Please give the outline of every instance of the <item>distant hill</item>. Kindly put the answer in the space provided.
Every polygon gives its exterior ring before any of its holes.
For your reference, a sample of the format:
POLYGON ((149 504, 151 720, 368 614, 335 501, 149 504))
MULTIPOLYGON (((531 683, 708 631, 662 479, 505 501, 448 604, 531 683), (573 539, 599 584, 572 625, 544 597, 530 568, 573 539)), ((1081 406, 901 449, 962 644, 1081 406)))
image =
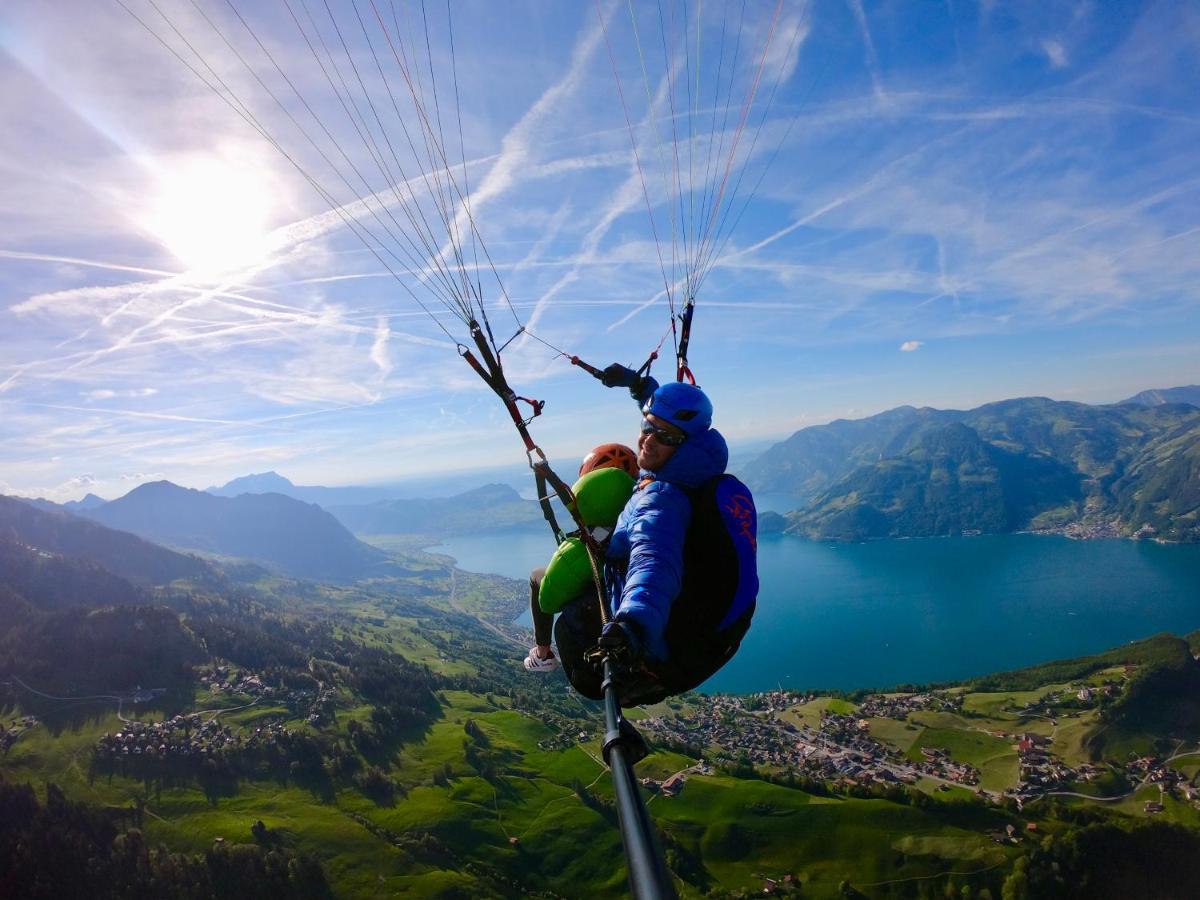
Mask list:
POLYGON ((74 607, 100 607, 151 603, 148 593, 135 587, 130 581, 113 574, 98 563, 36 549, 7 538, 0 538, 0 582, 15 593, 21 600, 38 609, 50 610, 74 607))
POLYGON ((1156 389, 1143 391, 1121 402, 1122 405, 1130 404, 1152 406, 1175 403, 1182 403, 1200 407, 1200 385, 1190 385, 1164 389, 1156 389))
POLYGON ((381 572, 388 567, 387 555, 355 539, 334 517, 317 506, 278 494, 243 494, 230 499, 160 481, 140 486, 128 494, 86 514, 98 522, 177 547, 248 559, 292 576, 314 580, 347 581, 381 572))
POLYGON ((224 497, 235 497, 245 494, 277 493, 308 503, 314 503, 326 509, 336 505, 357 505, 374 503, 395 498, 402 490, 392 486, 354 486, 336 487, 295 485, 287 478, 273 471, 235 478, 223 486, 206 488, 206 493, 224 497))
POLYGON ((1176 404, 1095 406, 1036 397, 997 402, 966 411, 903 407, 861 420, 839 421, 802 430, 766 452, 743 471, 753 489, 795 494, 805 505, 789 516, 789 530, 819 539, 860 540, 870 538, 956 534, 964 530, 999 532, 1026 529, 1076 529, 1082 533, 1117 532, 1191 541, 1200 539, 1200 478, 1200 409, 1176 404))
POLYGON ((513 463, 485 468, 408 476, 385 484, 330 486, 296 484, 282 474, 272 471, 238 477, 223 485, 206 488, 206 492, 214 495, 232 497, 245 493, 278 493, 309 503, 315 503, 327 510, 337 506, 360 506, 391 500, 426 498, 445 498, 472 490, 479 486, 494 483, 523 486, 532 482, 527 464, 513 463))
POLYGON ((88 493, 81 500, 75 501, 68 501, 61 505, 69 511, 84 511, 94 509, 105 504, 107 501, 92 493, 88 493))
POLYGON ((791 529, 828 539, 849 540, 895 536, 957 534, 965 530, 1003 532, 1026 526, 1037 513, 1076 504, 1082 499, 1081 475, 1049 457, 1011 452, 983 440, 975 430, 959 422, 929 428, 914 435, 900 454, 857 469, 806 509, 791 515, 791 529))
POLYGON ((253 474, 236 478, 219 487, 209 487, 206 492, 220 496, 233 497, 246 493, 279 493, 289 496, 294 496, 295 486, 290 480, 273 471, 263 473, 253 474))
POLYGON ((447 498, 390 500, 362 506, 332 506, 329 511, 350 530, 359 534, 407 534, 444 535, 493 530, 540 521, 541 513, 536 502, 522 499, 516 490, 505 484, 491 484, 447 498))
POLYGON ((944 414, 934 409, 903 406, 860 420, 839 419, 826 425, 803 428, 742 467, 740 476, 756 491, 786 493, 805 499, 811 498, 857 467, 895 454, 904 436, 924 423, 944 414))
POLYGON ((107 502, 93 493, 89 493, 79 501, 67 501, 61 504, 42 498, 24 498, 26 502, 40 509, 51 511, 79 512, 97 508, 107 502))
POLYGON ((94 561, 115 575, 143 584, 163 585, 178 579, 212 580, 218 577, 213 568, 202 560, 164 548, 127 532, 110 528, 61 510, 45 510, 17 498, 0 496, 0 538, 44 552, 94 561))

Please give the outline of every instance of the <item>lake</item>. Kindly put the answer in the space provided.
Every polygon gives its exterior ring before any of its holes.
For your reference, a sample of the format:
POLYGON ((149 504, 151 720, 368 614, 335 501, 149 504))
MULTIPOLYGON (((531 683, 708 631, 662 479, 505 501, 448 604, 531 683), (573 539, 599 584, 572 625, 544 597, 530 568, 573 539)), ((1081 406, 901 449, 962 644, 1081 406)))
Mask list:
MULTIPOLYGON (((1200 627, 1200 546, 1175 546, 1119 540, 1075 541, 1059 537, 1021 534, 884 541, 859 544, 816 543, 785 535, 762 536, 759 543, 760 595, 754 623, 736 658, 703 686, 710 691, 749 692, 779 687, 846 689, 960 679, 1095 652, 1166 630, 1181 635, 1200 627)), ((546 564, 554 543, 546 529, 457 538, 435 548, 456 558, 461 568, 524 579, 532 567, 546 564)))

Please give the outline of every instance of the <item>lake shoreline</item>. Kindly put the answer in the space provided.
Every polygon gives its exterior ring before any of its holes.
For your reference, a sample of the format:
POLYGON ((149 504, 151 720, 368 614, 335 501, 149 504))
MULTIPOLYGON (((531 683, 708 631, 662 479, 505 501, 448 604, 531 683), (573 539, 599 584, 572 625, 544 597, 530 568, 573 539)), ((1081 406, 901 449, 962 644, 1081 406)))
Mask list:
MULTIPOLYGON (((963 537, 893 539, 854 543, 819 542, 788 533, 759 536, 760 596, 754 623, 737 656, 705 685, 705 692, 743 694, 776 688, 852 691, 887 685, 949 683, 1049 661, 1086 655, 1158 633, 1188 634, 1200 627, 1200 545, 1122 539, 1074 539, 1062 534, 1009 533, 963 537)), ((552 554, 551 541, 539 529, 446 539, 433 552, 454 558, 458 568, 523 580, 552 554)))

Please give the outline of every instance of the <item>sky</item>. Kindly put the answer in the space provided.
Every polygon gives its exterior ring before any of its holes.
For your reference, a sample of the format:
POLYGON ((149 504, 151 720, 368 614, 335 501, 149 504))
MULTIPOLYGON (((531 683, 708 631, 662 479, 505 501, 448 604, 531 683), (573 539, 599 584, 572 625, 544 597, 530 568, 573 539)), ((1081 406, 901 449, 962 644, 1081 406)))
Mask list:
POLYGON ((804 427, 908 404, 958 408, 1029 394, 1094 403, 1115 402, 1143 389, 1200 383, 1200 5, 1174 2, 815 2, 679 3, 329 0, 68 0, 0 6, 0 386, 0 492, 68 501, 90 492, 112 499, 151 479, 201 488, 272 469, 300 484, 373 484, 424 474, 522 463, 526 455, 502 405, 455 348, 471 341, 457 299, 478 294, 514 393, 546 402, 530 431, 566 473, 592 444, 635 437, 637 408, 568 362, 641 364, 660 345, 655 375, 673 377, 672 315, 691 292, 696 304, 688 361, 734 448, 759 446, 804 427))

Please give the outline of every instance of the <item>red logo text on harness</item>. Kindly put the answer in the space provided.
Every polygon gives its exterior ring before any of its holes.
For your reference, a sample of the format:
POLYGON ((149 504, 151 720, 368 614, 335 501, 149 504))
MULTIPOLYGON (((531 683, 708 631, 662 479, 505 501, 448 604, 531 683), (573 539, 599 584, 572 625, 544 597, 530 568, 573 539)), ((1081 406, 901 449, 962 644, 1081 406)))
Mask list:
POLYGON ((757 545, 753 527, 754 521, 754 508, 752 500, 744 494, 734 494, 724 506, 724 510, 738 523, 738 531, 756 551, 757 545))

